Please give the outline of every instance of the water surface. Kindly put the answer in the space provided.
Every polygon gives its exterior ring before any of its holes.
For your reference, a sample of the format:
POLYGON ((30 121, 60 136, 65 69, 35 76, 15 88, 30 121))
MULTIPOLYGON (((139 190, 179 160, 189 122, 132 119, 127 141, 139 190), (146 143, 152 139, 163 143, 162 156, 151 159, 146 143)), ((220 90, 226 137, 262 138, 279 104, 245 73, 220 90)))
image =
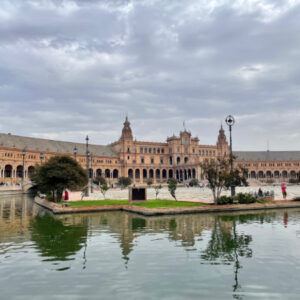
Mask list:
POLYGON ((300 299, 300 210, 281 210, 258 213, 236 214, 205 214, 147 218, 123 212, 115 212, 54 216, 34 204, 30 198, 22 196, 0 197, 0 283, 1 299, 187 299, 300 299))

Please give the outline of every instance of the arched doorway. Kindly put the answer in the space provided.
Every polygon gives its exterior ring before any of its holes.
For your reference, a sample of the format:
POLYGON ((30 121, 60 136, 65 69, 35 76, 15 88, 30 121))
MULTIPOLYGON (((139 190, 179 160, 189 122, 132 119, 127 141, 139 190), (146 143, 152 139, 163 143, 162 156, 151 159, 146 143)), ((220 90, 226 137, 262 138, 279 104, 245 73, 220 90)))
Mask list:
POLYGON ((5 177, 7 178, 11 178, 12 176, 12 166, 10 165, 6 165, 5 168, 5 177))
POLYGON ((283 172, 282 170, 282 176, 283 178, 287 178, 288 177, 288 173, 285 169, 283 172))
POLYGON ((184 180, 187 180, 187 172, 184 168, 184 180))
POLYGON ((28 169, 28 176, 29 176, 34 173, 35 169, 33 166, 29 166, 28 169))
POLYGON ((105 169, 105 178, 110 178, 110 170, 109 169, 105 169))
POLYGON ((153 169, 150 169, 149 172, 149 178, 152 179, 154 178, 154 173, 153 169))
POLYGON ((119 173, 117 169, 114 169, 113 172, 113 178, 116 179, 119 177, 119 173))
POLYGON ((143 169, 143 180, 146 180, 147 178, 147 170, 145 169, 143 169))
POLYGON ((102 170, 101 169, 97 169, 96 172, 96 176, 99 176, 99 178, 102 174, 102 170))
POLYGON ((260 178, 264 178, 264 172, 263 171, 259 171, 258 174, 259 179, 260 178))
POLYGON ((17 172, 17 176, 18 178, 22 178, 23 176, 23 166, 19 165, 19 167, 18 165, 16 170, 17 172))
POLYGON ((277 169, 274 173, 274 177, 277 178, 281 177, 280 176, 280 173, 277 169))
POLYGON ((290 173, 290 177, 294 179, 297 177, 296 172, 297 171, 292 170, 290 173))
POLYGON ((272 172, 271 171, 267 171, 266 173, 266 177, 269 178, 273 177, 272 176, 272 172))
POLYGON ((140 171, 141 170, 137 169, 135 171, 135 177, 136 181, 139 181, 140 179, 140 171))
POLYGON ((255 171, 251 171, 250 176, 253 180, 254 179, 256 178, 256 172, 255 171))
POLYGON ((159 181, 160 179, 160 170, 158 169, 156 169, 156 180, 159 181))
POLYGON ((128 171, 128 177, 131 179, 133 179, 133 171, 134 170, 130 169, 128 171))
POLYGON ((196 170, 194 169, 192 169, 192 178, 195 179, 196 177, 196 170))
POLYGON ((164 181, 167 177, 167 172, 164 168, 162 171, 162 178, 164 181))
POLYGON ((171 169, 169 169, 169 178, 173 178, 173 170, 171 169))

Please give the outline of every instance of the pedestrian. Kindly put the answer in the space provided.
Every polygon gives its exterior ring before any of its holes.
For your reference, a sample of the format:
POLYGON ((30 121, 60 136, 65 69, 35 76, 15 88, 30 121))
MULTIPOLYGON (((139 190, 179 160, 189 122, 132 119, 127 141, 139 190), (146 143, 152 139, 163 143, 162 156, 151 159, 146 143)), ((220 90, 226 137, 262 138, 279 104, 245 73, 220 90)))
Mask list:
POLYGON ((262 188, 259 188, 258 193, 258 197, 263 197, 263 193, 261 189, 262 188))
POLYGON ((65 190, 64 200, 67 201, 69 200, 69 194, 68 190, 65 190))
POLYGON ((286 191, 286 187, 285 183, 282 183, 281 186, 282 193, 284 201, 285 199, 286 201, 287 192, 286 191))

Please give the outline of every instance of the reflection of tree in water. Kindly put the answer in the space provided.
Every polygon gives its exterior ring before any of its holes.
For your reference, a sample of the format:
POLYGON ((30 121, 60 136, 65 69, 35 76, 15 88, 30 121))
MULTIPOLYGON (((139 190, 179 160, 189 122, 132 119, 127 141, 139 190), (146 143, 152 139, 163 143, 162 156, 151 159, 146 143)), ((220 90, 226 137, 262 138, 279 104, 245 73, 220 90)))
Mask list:
MULTIPOLYGON (((261 219, 261 216, 255 215, 238 215, 236 216, 215 216, 214 226, 212 230, 211 238, 205 251, 202 252, 201 259, 212 262, 216 262, 220 261, 225 264, 233 262, 234 268, 234 279, 233 292, 236 293, 241 287, 238 280, 238 273, 240 268, 242 268, 240 261, 240 257, 252 258, 252 250, 249 246, 253 238, 249 235, 237 233, 237 222, 242 223, 255 219, 261 219)), ((237 294, 234 294, 233 298, 241 299, 241 296, 237 294)))
POLYGON ((32 239, 36 244, 40 251, 42 256, 47 257, 46 261, 62 261, 71 260, 70 256, 73 255, 81 249, 84 245, 86 243, 88 228, 86 223, 82 223, 77 226, 72 225, 66 226, 61 221, 54 218, 48 214, 43 215, 45 216, 38 216, 31 221, 31 229, 32 239))

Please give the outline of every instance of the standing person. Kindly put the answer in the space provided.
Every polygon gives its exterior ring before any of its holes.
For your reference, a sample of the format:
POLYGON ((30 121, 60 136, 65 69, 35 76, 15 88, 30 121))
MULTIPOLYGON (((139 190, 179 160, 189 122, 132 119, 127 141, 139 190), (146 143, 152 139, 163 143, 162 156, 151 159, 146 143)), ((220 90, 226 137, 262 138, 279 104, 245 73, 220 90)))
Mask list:
POLYGON ((286 187, 285 183, 282 183, 281 186, 282 193, 284 201, 285 199, 286 201, 287 192, 286 191, 286 187))
POLYGON ((68 190, 65 190, 65 193, 64 200, 68 201, 69 199, 69 194, 68 190))

